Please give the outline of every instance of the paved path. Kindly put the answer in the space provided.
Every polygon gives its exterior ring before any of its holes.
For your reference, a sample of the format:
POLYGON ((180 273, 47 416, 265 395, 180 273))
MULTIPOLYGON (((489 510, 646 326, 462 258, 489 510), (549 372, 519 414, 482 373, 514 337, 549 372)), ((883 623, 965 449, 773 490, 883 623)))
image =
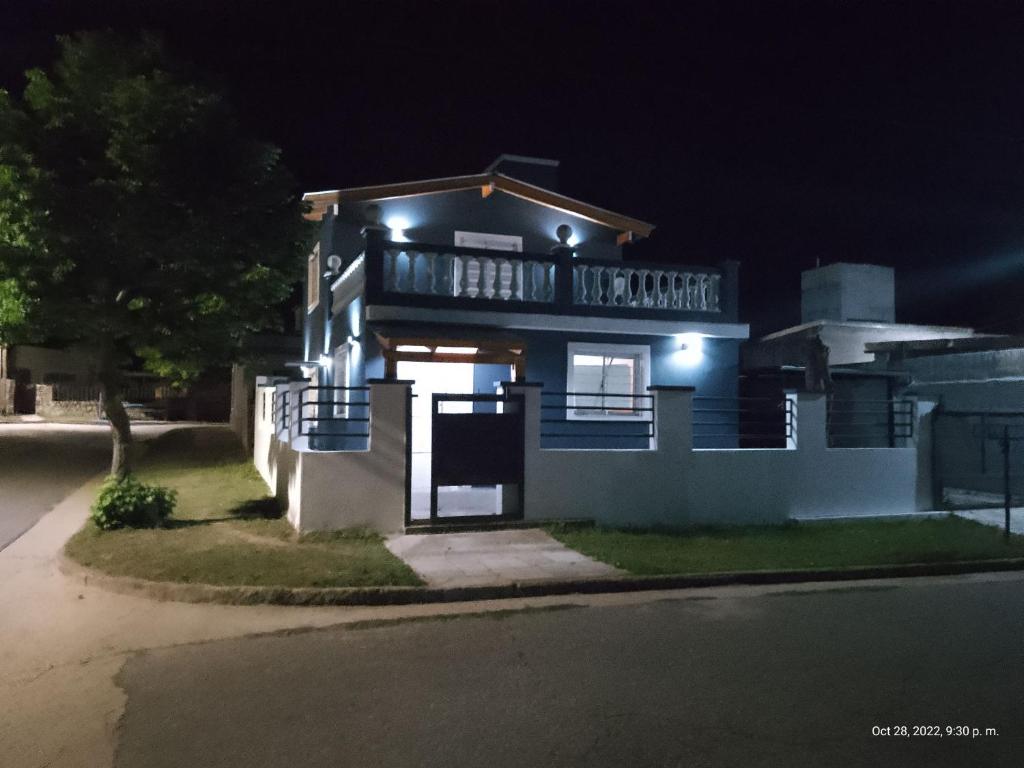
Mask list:
POLYGON ((0 551, 11 543, 57 503, 88 479, 109 466, 111 451, 110 429, 105 426, 47 424, 43 423, 0 423, 0 551))
POLYGON ((614 567, 591 559, 566 547, 541 529, 513 529, 511 530, 461 533, 398 535, 387 540, 387 547, 405 562, 432 587, 452 587, 502 584, 614 576, 623 573, 614 567))
POLYGON ((116 761, 117 768, 257 768, 300 764, 303 768, 445 766, 453 768, 712 766, 753 768, 1019 766, 1024 752, 1024 653, 1024 581, 1014 576, 852 586, 831 589, 662 595, 660 600, 572 609, 239 639, 149 652, 132 658, 118 678, 128 699, 116 761), (872 728, 939 726, 942 738, 872 735, 872 728), (945 727, 980 728, 976 738, 947 735, 945 727))
MULTIPOLYGON (((1005 509, 999 509, 985 508, 987 509, 967 510, 958 511, 954 513, 959 517, 1002 529, 1005 529, 1005 509)), ((1011 507, 1010 531, 1015 534, 1024 534, 1024 507, 1011 507)))

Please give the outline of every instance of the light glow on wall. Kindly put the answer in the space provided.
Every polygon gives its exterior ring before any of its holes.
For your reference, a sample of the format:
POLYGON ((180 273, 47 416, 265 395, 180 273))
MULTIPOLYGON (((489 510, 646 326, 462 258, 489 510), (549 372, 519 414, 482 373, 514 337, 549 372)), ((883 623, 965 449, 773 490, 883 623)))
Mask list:
POLYGON ((385 225, 389 228, 391 241, 396 242, 408 242, 408 239, 403 232, 411 227, 411 222, 405 217, 396 215, 390 217, 385 221, 385 225))
POLYGON ((673 356, 673 360, 682 365, 692 367, 700 364, 703 360, 704 355, 703 344, 704 337, 698 333, 684 333, 680 334, 676 334, 675 338, 679 346, 673 356))

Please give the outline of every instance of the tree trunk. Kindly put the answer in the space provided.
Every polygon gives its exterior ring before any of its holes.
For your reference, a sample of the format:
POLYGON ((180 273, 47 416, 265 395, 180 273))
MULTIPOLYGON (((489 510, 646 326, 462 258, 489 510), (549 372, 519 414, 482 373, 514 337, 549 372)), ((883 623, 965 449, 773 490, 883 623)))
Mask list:
POLYGON ((121 377, 114 354, 106 353, 101 356, 100 369, 98 373, 102 389, 102 398, 103 408, 111 426, 113 445, 111 468, 111 475, 119 479, 126 477, 132 470, 133 447, 130 420, 124 407, 121 390, 121 377))

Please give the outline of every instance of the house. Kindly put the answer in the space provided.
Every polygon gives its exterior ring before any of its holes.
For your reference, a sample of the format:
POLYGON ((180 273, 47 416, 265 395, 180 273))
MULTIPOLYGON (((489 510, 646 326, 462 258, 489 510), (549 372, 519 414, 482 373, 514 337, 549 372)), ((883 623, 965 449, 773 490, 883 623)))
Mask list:
POLYGON ((904 390, 905 376, 885 366, 873 365, 875 344, 908 342, 941 343, 951 339, 963 339, 975 335, 971 328, 900 323, 895 320, 895 274, 893 268, 868 264, 836 263, 804 271, 801 276, 801 323, 745 343, 742 348, 742 372, 739 389, 746 397, 765 397, 779 391, 792 391, 807 387, 808 367, 815 367, 812 358, 819 349, 829 370, 830 408, 831 438, 834 447, 890 446, 900 435, 901 408, 909 407, 903 396, 918 394, 904 390))
MULTIPOLYGON (((289 378, 257 378, 254 405, 254 462, 300 531, 365 526, 384 532, 445 524, 585 518, 616 525, 781 522, 795 517, 912 512, 928 503, 917 487, 917 441, 909 432, 876 449, 832 450, 826 440, 826 404, 820 396, 780 391, 750 404, 738 396, 740 344, 749 336, 737 305, 737 263, 699 266, 628 259, 631 244, 650 235, 654 225, 557 192, 557 161, 505 155, 479 174, 309 193, 310 217, 321 224, 307 261, 303 354, 289 378)), ((924 403, 912 418, 929 412, 924 403)))
MULTIPOLYGON (((585 448, 604 437, 594 425, 612 419, 617 447, 645 447, 650 426, 641 410, 651 385, 687 385, 708 396, 735 398, 740 341, 748 337, 748 326, 738 322, 736 263, 715 267, 644 263, 623 260, 631 242, 650 235, 653 225, 557 193, 557 161, 504 155, 480 174, 306 194, 322 226, 308 263, 304 374, 320 387, 358 387, 375 378, 408 380, 413 383, 413 458, 415 495, 426 502, 431 451, 430 411, 433 394, 497 396, 506 382, 540 384, 548 407, 571 400, 570 417, 547 423, 543 444, 585 448)), ((325 429, 310 432, 319 448, 356 446, 361 438, 337 434, 320 418, 325 429)), ((493 410, 496 406, 477 399, 472 410, 493 410)))

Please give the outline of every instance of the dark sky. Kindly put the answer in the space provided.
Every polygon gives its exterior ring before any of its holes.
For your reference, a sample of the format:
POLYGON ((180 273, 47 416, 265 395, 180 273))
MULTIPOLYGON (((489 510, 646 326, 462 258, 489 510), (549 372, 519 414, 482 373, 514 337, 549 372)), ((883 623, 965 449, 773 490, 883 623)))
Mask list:
POLYGON ((709 263, 732 257, 742 261, 741 314, 763 333, 799 320, 799 272, 816 264, 844 260, 896 266, 900 320, 975 325, 987 330, 1024 331, 1024 9, 1019 3, 717 2, 385 2, 216 2, 0 0, 0 85, 19 92, 23 70, 53 57, 53 35, 82 28, 151 29, 162 32, 174 52, 220 79, 255 133, 279 144, 305 190, 478 172, 501 151, 561 159, 563 192, 658 224, 652 239, 631 250, 637 258, 709 263))

